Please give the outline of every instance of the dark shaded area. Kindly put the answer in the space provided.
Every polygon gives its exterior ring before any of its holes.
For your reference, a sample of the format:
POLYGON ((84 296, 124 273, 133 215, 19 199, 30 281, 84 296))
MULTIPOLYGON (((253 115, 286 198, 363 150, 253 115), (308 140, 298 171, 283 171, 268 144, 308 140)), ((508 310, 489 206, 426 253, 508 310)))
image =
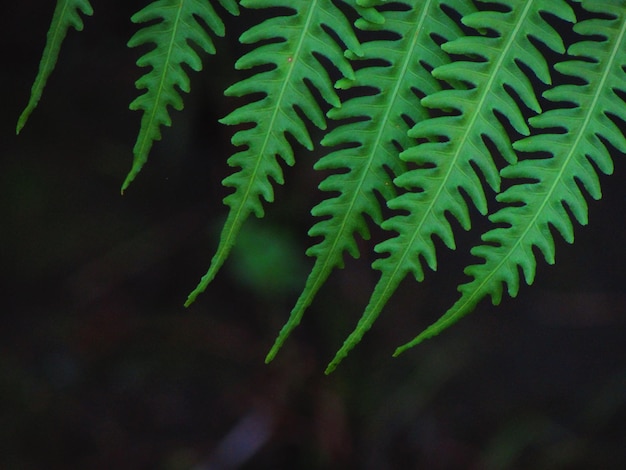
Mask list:
MULTIPOLYGON (((80 35, 72 30, 38 109, 19 137, 14 136, 14 124, 29 95, 52 9, 51 4, 24 0, 5 6, 0 28, 2 53, 0 133, 0 269, 2 323, 0 345, 0 467, 6 469, 243 469, 290 468, 562 469, 623 468, 626 464, 626 314, 624 157, 615 154, 615 177, 603 177, 604 199, 590 203, 590 227, 577 227, 574 247, 558 241, 556 267, 540 262, 536 284, 496 309, 484 302, 475 313, 439 337, 394 360, 390 353, 453 304, 474 235, 461 237, 457 254, 440 251, 440 269, 420 285, 407 279, 366 338, 331 377, 323 376, 324 367, 355 323, 377 279, 368 253, 333 276, 275 362, 266 366, 262 361, 296 298, 311 262, 303 253, 312 242, 305 237, 313 218, 307 212, 321 197, 314 191, 321 177, 310 170, 316 156, 300 150, 298 166, 286 170, 287 187, 277 188, 276 201, 262 222, 251 221, 240 246, 208 291, 188 310, 181 305, 208 265, 225 211, 220 181, 227 175, 231 131, 215 122, 236 104, 220 94, 237 77, 230 64, 241 53, 234 34, 218 43, 219 54, 203 74, 194 74, 184 113, 173 112, 174 126, 154 148, 148 165, 122 198, 118 191, 129 165, 140 116, 126 108, 136 94, 132 83, 142 74, 133 65, 140 52, 124 47, 133 30, 128 17, 142 5, 135 2, 93 2, 97 12, 80 35)), ((228 22, 231 31, 242 29, 255 15, 228 22)))

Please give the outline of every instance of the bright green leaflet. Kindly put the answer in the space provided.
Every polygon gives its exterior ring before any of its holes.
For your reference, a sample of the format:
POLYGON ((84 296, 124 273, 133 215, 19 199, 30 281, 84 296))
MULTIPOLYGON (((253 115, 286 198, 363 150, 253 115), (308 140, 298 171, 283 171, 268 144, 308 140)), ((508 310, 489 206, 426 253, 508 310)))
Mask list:
POLYGON ((37 106, 39 102, 48 79, 54 69, 57 62, 61 47, 70 26, 78 31, 82 31, 84 26, 80 13, 89 16, 93 14, 93 9, 88 0, 58 0, 53 15, 50 27, 47 34, 47 40, 39 66, 39 70, 32 87, 28 104, 22 113, 19 117, 16 129, 18 135, 26 123, 30 115, 37 106))
MULTIPOLYGON (((136 83, 136 89, 147 91, 130 103, 130 109, 143 111, 140 130, 133 151, 134 157, 132 167, 122 186, 122 193, 127 189, 147 160, 153 142, 161 139, 160 126, 171 126, 171 119, 167 108, 170 106, 177 110, 183 109, 183 100, 178 90, 189 93, 190 89, 190 80, 182 65, 186 65, 196 72, 202 70, 202 60, 191 46, 191 42, 208 54, 215 54, 215 47, 202 22, 209 26, 213 33, 219 36, 224 36, 225 30, 223 23, 211 5, 207 0, 159 0, 150 4, 132 16, 131 21, 135 23, 150 23, 139 31, 128 41, 128 47, 135 47, 153 43, 155 47, 139 58, 136 64, 140 67, 151 67, 150 71, 140 78, 136 83)), ((240 13, 237 4, 234 0, 219 0, 223 7, 234 16, 240 13)))
POLYGON ((204 291, 224 262, 245 220, 253 213, 258 217, 265 215, 261 198, 270 203, 274 199, 272 181, 283 185, 282 170, 277 160, 278 156, 288 165, 294 165, 294 152, 287 138, 288 133, 305 148, 312 150, 314 145, 304 122, 295 109, 300 110, 317 128, 326 129, 326 118, 314 96, 306 86, 306 81, 318 91, 322 99, 331 106, 340 107, 340 102, 327 71, 315 54, 321 55, 330 60, 345 78, 354 79, 354 73, 343 49, 323 27, 331 29, 348 49, 358 56, 362 54, 361 47, 347 18, 330 0, 314 0, 295 2, 288 0, 277 1, 243 0, 240 4, 247 8, 286 8, 293 12, 271 18, 251 28, 239 38, 243 44, 254 44, 261 41, 280 39, 280 42, 264 43, 239 59, 235 65, 238 70, 271 64, 273 69, 254 74, 227 89, 226 95, 240 97, 255 93, 264 94, 263 98, 240 107, 220 121, 228 125, 253 124, 252 128, 239 131, 232 138, 233 145, 246 148, 230 157, 227 163, 233 167, 239 167, 239 171, 224 179, 223 185, 234 188, 234 192, 223 200, 230 210, 222 231, 219 245, 208 272, 188 298, 186 305, 190 304, 200 292, 204 291))

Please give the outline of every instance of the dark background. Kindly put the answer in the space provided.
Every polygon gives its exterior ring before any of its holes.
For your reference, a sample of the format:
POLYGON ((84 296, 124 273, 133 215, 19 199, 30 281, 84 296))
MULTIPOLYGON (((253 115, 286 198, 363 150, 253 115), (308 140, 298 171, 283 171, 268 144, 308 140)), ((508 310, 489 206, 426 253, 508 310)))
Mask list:
POLYGON ((389 355, 452 304, 476 235, 460 234, 457 254, 439 250, 440 268, 421 284, 406 280, 363 341, 329 378, 322 371, 357 320, 377 279, 368 252, 332 277, 273 364, 262 361, 299 292, 312 261, 303 254, 311 242, 305 235, 313 220, 308 210, 321 199, 315 189, 321 177, 310 169, 320 154, 299 150, 297 167, 286 170, 286 186, 279 189, 265 219, 247 224, 240 245, 210 288, 187 310, 181 304, 208 266, 226 210, 220 181, 228 174, 231 130, 215 122, 238 103, 223 98, 221 90, 238 79, 231 65, 242 51, 235 38, 258 14, 227 19, 229 39, 217 41, 219 55, 206 61, 206 73, 191 75, 193 93, 185 97, 186 111, 173 113, 174 125, 155 146, 146 167, 123 197, 118 192, 129 166, 141 114, 127 110, 141 72, 133 64, 142 52, 124 46, 134 29, 128 18, 147 2, 94 1, 95 16, 87 19, 84 33, 70 32, 41 102, 19 137, 14 134, 16 119, 26 104, 55 2, 25 1, 7 3, 1 18, 0 129, 0 272, 2 324, 0 331, 0 467, 6 469, 154 469, 297 468, 554 469, 623 468, 626 464, 626 314, 624 155, 614 154, 616 177, 601 177, 604 198, 590 204, 590 227, 577 227, 575 246, 557 240, 557 266, 540 261, 535 285, 496 309, 484 301, 476 312, 443 334, 394 360, 389 355))

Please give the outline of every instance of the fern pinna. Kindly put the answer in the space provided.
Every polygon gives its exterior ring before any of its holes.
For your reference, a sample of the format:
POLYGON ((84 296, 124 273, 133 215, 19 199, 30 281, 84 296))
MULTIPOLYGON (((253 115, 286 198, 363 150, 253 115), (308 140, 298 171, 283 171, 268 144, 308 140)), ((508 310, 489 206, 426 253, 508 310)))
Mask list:
MULTIPOLYGON (((153 45, 136 63, 151 68, 135 85, 144 92, 129 106, 143 112, 131 171, 122 186, 125 190, 146 161, 152 144, 161 138, 160 128, 171 124, 168 107, 183 109, 181 91, 188 92, 191 85, 184 66, 199 72, 203 63, 195 47, 207 54, 216 53, 210 34, 225 35, 225 27, 214 7, 217 2, 232 16, 262 10, 265 17, 238 38, 252 48, 234 64, 248 75, 225 91, 225 95, 248 101, 220 121, 224 124, 242 126, 231 139, 237 150, 227 161, 236 170, 222 182, 234 191, 223 200, 230 209, 210 268, 186 302, 188 306, 210 283, 226 259, 245 220, 252 214, 263 217, 263 202, 273 202, 273 183, 283 184, 282 164, 295 164, 293 140, 310 151, 316 145, 309 132, 311 124, 325 132, 319 144, 330 149, 313 167, 330 173, 318 187, 328 197, 311 210, 318 219, 308 233, 318 241, 306 252, 315 260, 303 290, 266 359, 273 359, 333 270, 344 266, 344 255, 360 256, 355 237, 370 238, 369 219, 389 236, 373 249, 381 256, 372 265, 381 275, 361 318, 325 371, 332 371, 371 326, 406 275, 423 281, 426 268, 437 269, 436 236, 451 250, 457 246, 449 215, 466 230, 471 229, 470 204, 494 226, 470 252, 483 261, 464 270, 471 280, 459 287, 460 299, 435 323, 396 351, 395 355, 438 333, 472 311, 487 295, 498 305, 505 287, 512 298, 519 293, 520 269, 528 285, 533 283, 537 263, 533 248, 538 248, 550 265, 556 259, 551 225, 567 242, 573 242, 573 220, 586 225, 589 213, 582 189, 596 200, 601 196, 598 173, 612 173, 611 148, 626 153, 626 140, 619 127, 625 121, 626 5, 623 0, 422 0, 218 0, 155 0, 131 18, 143 25, 130 40, 128 46, 153 45)), ((68 28, 83 29, 80 14, 91 15, 91 6, 87 0, 58 0, 40 67, 27 108, 18 120, 18 133, 37 104, 68 28)))
MULTIPOLYGON (((122 192, 128 187, 147 160, 153 142, 161 139, 160 126, 171 126, 168 105, 178 110, 183 109, 183 101, 177 88, 185 92, 190 92, 190 81, 182 65, 186 65, 196 72, 203 68, 201 59, 192 47, 192 43, 206 53, 212 54, 216 52, 213 42, 201 21, 208 25, 214 34, 222 37, 225 33, 224 24, 210 3, 204 0, 159 0, 150 4, 131 17, 133 23, 148 23, 148 25, 136 32, 128 43, 128 47, 135 47, 153 43, 154 47, 137 61, 138 67, 151 67, 150 71, 140 78, 136 83, 137 90, 147 90, 130 104, 131 110, 143 110, 140 130, 133 150, 134 156, 132 167, 122 186, 122 192)), ((220 0, 220 4, 231 14, 236 16, 239 12, 236 0, 220 0)))
POLYGON ((58 59, 62 44, 66 36, 70 26, 78 31, 82 31, 84 26, 81 14, 89 16, 93 14, 93 9, 88 0, 58 0, 53 14, 51 24, 48 31, 46 45, 39 66, 39 70, 32 87, 30 97, 26 107, 19 117, 16 129, 18 135, 25 125, 30 115, 38 104, 48 79, 53 70, 58 59))
POLYGON ((230 209, 220 239, 219 246, 207 273, 187 300, 187 306, 206 288, 224 262, 244 221, 253 213, 260 218, 264 213, 261 198, 270 203, 274 199, 271 179, 283 185, 282 170, 277 160, 278 156, 288 165, 294 165, 294 152, 287 138, 289 134, 310 151, 314 147, 305 123, 297 109, 319 129, 326 129, 327 125, 324 113, 307 84, 315 89, 328 105, 339 107, 340 102, 327 71, 317 55, 324 56, 334 64, 345 78, 354 79, 354 73, 342 47, 326 29, 333 31, 347 49, 358 56, 362 54, 360 45, 349 22, 342 11, 329 0, 312 0, 304 2, 257 0, 242 0, 241 5, 247 8, 287 8, 287 12, 266 20, 246 31, 240 38, 241 43, 248 44, 279 39, 281 41, 264 43, 239 59, 235 65, 238 70, 271 65, 271 70, 262 71, 242 80, 226 90, 225 95, 239 97, 257 93, 264 95, 262 99, 243 105, 221 120, 224 124, 235 125, 252 123, 253 127, 238 131, 232 139, 233 145, 247 147, 229 158, 228 165, 241 168, 223 181, 223 185, 234 188, 234 192, 225 198, 224 202, 230 209))

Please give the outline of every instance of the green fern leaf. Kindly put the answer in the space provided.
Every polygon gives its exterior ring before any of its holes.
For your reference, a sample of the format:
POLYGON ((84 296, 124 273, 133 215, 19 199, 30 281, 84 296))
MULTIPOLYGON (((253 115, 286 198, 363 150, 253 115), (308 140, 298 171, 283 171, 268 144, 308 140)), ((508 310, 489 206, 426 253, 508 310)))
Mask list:
MULTIPOLYGON (((236 69, 248 69, 261 66, 272 66, 271 70, 264 70, 242 80, 226 90, 226 95, 240 97, 262 93, 262 98, 242 106, 220 121, 229 125, 253 124, 250 128, 237 131, 232 140, 234 146, 247 148, 229 157, 228 164, 240 170, 225 179, 222 185, 234 188, 234 192, 223 200, 230 210, 223 228, 218 249, 212 260, 209 270, 187 300, 187 306, 206 288, 224 262, 244 221, 253 213, 258 217, 265 215, 261 198, 268 202, 274 201, 272 181, 283 184, 283 175, 277 156, 289 165, 295 164, 293 150, 287 138, 288 134, 309 150, 314 148, 305 123, 298 110, 319 129, 326 129, 325 115, 307 85, 316 89, 323 100, 331 106, 340 107, 340 102, 325 67, 316 56, 325 56, 347 79, 354 79, 354 73, 344 53, 343 46, 361 56, 361 47, 347 18, 330 0, 315 0, 294 2, 289 0, 242 0, 241 5, 246 8, 263 9, 281 7, 294 13, 276 16, 262 22, 242 34, 239 41, 245 44, 263 43, 237 61, 236 69), (342 45, 338 44, 329 30, 335 33, 342 45)), ((345 1, 348 5, 355 6, 354 1, 345 1)))
MULTIPOLYGON (((431 69, 448 62, 448 57, 431 38, 432 33, 451 39, 458 37, 460 32, 454 23, 440 9, 440 2, 429 0, 420 7, 411 8, 411 3, 404 2, 404 11, 384 11, 384 30, 398 36, 392 40, 375 40, 363 44, 363 60, 382 60, 386 65, 367 67, 358 70, 353 81, 339 81, 339 87, 365 87, 376 92, 350 99, 328 113, 335 120, 351 120, 331 131, 322 141, 323 145, 340 147, 318 161, 314 167, 318 170, 338 170, 342 171, 326 178, 320 185, 319 189, 336 195, 323 201, 311 211, 313 216, 325 218, 314 225, 309 232, 311 237, 323 236, 322 241, 309 249, 306 254, 317 258, 302 293, 265 361, 273 358, 290 333, 299 323, 304 312, 334 268, 343 268, 343 254, 347 252, 357 259, 359 255, 355 233, 366 239, 370 238, 366 214, 379 226, 383 221, 377 193, 386 200, 392 199, 396 193, 389 172, 396 176, 404 172, 404 164, 398 157, 398 147, 405 149, 413 146, 416 142, 408 136, 409 122, 413 123, 426 119, 429 113, 421 106, 415 91, 418 87, 421 95, 431 94, 439 89, 438 83, 422 63, 428 64, 431 69)), ((380 29, 369 25, 363 25, 370 29, 380 29)))
POLYGON ((88 0, 58 0, 53 15, 50 27, 47 34, 47 40, 39 66, 39 70, 32 87, 29 101, 26 107, 19 117, 16 128, 16 132, 18 135, 26 123, 30 115, 39 103, 44 89, 48 79, 56 65, 62 44, 71 25, 76 31, 82 31, 84 26, 80 13, 90 17, 93 13, 93 9, 88 0))
POLYGON ((418 167, 397 177, 393 183, 409 191, 389 201, 389 209, 407 212, 387 219, 382 226, 385 230, 397 232, 396 236, 377 245, 375 252, 389 255, 374 262, 373 267, 381 271, 381 277, 359 322, 329 365, 326 372, 331 372, 369 329, 401 281, 411 272, 418 282, 425 278, 421 257, 432 270, 436 270, 437 264, 433 235, 439 237, 449 249, 455 249, 453 230, 447 217, 448 212, 467 231, 471 225, 467 203, 463 196, 463 190, 481 214, 487 214, 486 197, 476 167, 494 192, 499 192, 500 180, 495 163, 483 139, 489 139, 510 164, 516 161, 507 132, 496 116, 496 112, 507 117, 512 127, 520 134, 527 135, 529 131, 521 110, 506 88, 510 88, 530 108, 538 112, 540 107, 530 82, 517 63, 523 63, 542 81, 550 83, 547 61, 530 41, 531 36, 557 52, 565 50, 561 37, 542 17, 542 11, 572 22, 576 19, 572 10, 564 0, 546 3, 538 1, 516 0, 499 3, 511 9, 505 12, 485 10, 464 15, 462 22, 480 32, 494 31, 495 35, 465 36, 444 44, 443 49, 448 53, 471 57, 480 60, 461 60, 433 69, 433 76, 448 82, 456 88, 437 92, 422 99, 423 106, 440 110, 449 114, 418 122, 409 133, 411 137, 429 140, 401 153, 400 158, 418 167))
MULTIPOLYGON (((202 60, 193 48, 191 42, 208 54, 215 54, 215 48, 212 40, 205 28, 206 24, 218 37, 225 34, 224 24, 208 0, 159 0, 153 2, 132 16, 131 21, 135 24, 150 23, 134 34, 127 44, 130 48, 152 43, 156 46, 137 60, 138 67, 151 67, 150 71, 141 77, 136 83, 137 90, 147 90, 130 104, 130 110, 143 110, 140 130, 133 151, 133 165, 122 186, 122 193, 126 190, 146 162, 153 143, 161 139, 161 126, 171 126, 168 105, 179 111, 183 108, 183 100, 177 88, 184 92, 190 92, 190 81, 182 65, 186 65, 195 71, 200 71, 202 67, 202 60)), ((239 12, 236 0, 219 0, 223 7, 231 14, 236 16, 239 12)))
POLYGON ((527 285, 533 284, 536 270, 536 259, 532 248, 537 247, 549 264, 555 263, 555 245, 550 226, 554 227, 569 244, 574 242, 574 232, 568 209, 579 224, 586 225, 588 220, 588 208, 581 186, 596 200, 601 197, 600 183, 594 164, 603 174, 612 174, 613 165, 607 143, 626 153, 626 139, 610 115, 626 122, 626 106, 622 98, 614 92, 626 93, 626 12, 622 1, 583 1, 583 7, 590 11, 614 15, 609 19, 589 19, 576 24, 573 30, 582 35, 604 37, 602 41, 585 40, 572 45, 567 53, 581 59, 562 62, 555 67, 559 72, 583 80, 583 85, 564 84, 548 90, 544 95, 549 101, 574 103, 574 107, 558 108, 531 118, 530 123, 536 129, 563 128, 565 133, 550 132, 531 136, 515 142, 514 148, 523 152, 548 152, 551 158, 527 159, 502 169, 503 178, 533 180, 512 186, 497 196, 498 201, 509 204, 491 216, 490 220, 499 226, 483 235, 482 240, 487 244, 472 248, 472 254, 484 259, 484 263, 467 267, 465 273, 474 279, 458 288, 462 296, 442 317, 409 343, 397 349, 396 355, 445 329, 473 310, 478 302, 489 295, 494 305, 500 304, 505 284, 511 297, 518 295, 520 280, 520 267, 527 285))

